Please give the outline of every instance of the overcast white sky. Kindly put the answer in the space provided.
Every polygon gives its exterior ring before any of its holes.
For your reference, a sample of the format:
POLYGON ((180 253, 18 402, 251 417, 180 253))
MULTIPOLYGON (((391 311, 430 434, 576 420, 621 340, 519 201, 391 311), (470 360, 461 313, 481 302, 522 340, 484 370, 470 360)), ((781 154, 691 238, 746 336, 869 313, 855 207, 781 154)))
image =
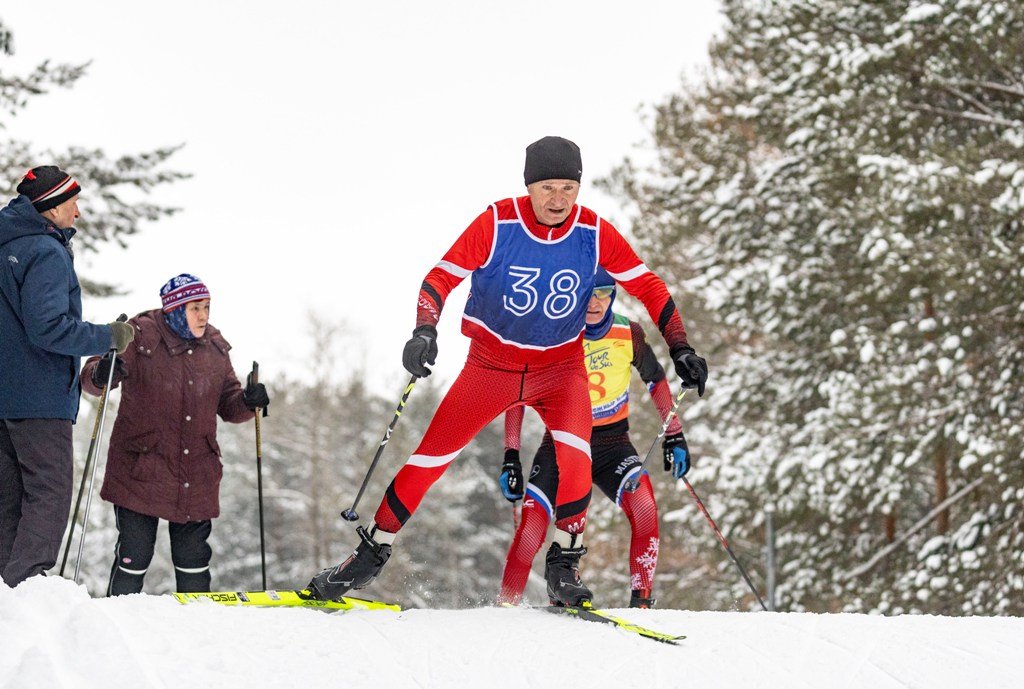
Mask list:
MULTIPOLYGON (((541 0, 353 3, 323 0, 180 0, 173 2, 51 0, 46 3, 5 3, 0 15, 14 34, 15 57, 3 66, 9 74, 44 61, 93 63, 75 89, 35 98, 28 109, 10 121, 9 135, 49 149, 73 144, 104 149, 110 156, 185 143, 170 165, 195 176, 156 193, 155 200, 184 209, 176 218, 145 226, 126 252, 112 247, 99 257, 79 257, 79 273, 121 284, 128 297, 86 301, 86 318, 98 321, 158 306, 158 288, 173 275, 186 271, 202 277, 212 292, 211 320, 232 343, 235 367, 242 374, 258 359, 264 381, 281 374, 306 379, 312 349, 308 313, 345 325, 349 336, 335 341, 342 374, 362 368, 377 391, 397 393, 406 380, 400 353, 413 325, 419 282, 464 228, 490 201, 521 194, 524 146, 546 134, 565 136, 582 146, 584 177, 580 201, 627 230, 624 211, 590 184, 648 140, 642 114, 707 64, 707 41, 721 23, 718 0, 548 1, 541 0)), ((441 321, 436 381, 451 382, 464 360, 468 342, 458 331, 469 280, 452 295, 441 321)))

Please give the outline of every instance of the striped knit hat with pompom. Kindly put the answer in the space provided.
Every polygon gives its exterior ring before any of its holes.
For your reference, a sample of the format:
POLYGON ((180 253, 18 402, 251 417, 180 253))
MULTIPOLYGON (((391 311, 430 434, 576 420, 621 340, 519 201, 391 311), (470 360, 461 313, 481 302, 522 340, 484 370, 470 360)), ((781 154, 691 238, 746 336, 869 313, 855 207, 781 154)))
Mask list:
POLYGON ((80 193, 81 189, 78 183, 65 172, 57 167, 52 165, 33 168, 27 172, 17 187, 17 192, 28 197, 37 211, 41 213, 60 205, 80 193))

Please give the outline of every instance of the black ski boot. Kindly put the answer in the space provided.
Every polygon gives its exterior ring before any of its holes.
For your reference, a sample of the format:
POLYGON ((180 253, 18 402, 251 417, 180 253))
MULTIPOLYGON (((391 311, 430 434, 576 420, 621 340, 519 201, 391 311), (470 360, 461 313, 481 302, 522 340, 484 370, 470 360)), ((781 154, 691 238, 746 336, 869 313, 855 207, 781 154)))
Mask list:
POLYGON ((557 542, 553 542, 546 555, 545 577, 547 584, 547 593, 552 605, 569 606, 577 606, 592 600, 593 596, 592 592, 582 583, 578 568, 580 558, 588 551, 585 547, 563 548, 557 542))
POLYGON ((651 589, 633 589, 631 592, 629 607, 634 608, 651 609, 655 607, 656 599, 651 596, 651 589))
POLYGON ((391 555, 391 545, 377 543, 361 525, 357 530, 361 540, 355 551, 344 562, 333 568, 325 569, 313 578, 308 586, 311 598, 317 600, 338 600, 351 589, 360 589, 370 584, 377 576, 391 555))

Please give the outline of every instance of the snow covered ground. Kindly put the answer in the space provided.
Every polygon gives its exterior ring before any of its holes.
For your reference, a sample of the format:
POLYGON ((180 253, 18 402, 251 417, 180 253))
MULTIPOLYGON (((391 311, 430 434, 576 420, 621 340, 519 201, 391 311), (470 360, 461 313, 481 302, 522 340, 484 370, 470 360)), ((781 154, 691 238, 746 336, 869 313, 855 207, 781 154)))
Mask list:
POLYGON ((1024 619, 701 612, 668 610, 620 611, 638 624, 688 636, 678 647, 656 643, 604 626, 523 609, 424 610, 334 613, 300 609, 229 608, 210 603, 182 605, 169 596, 138 595, 114 599, 91 599, 85 588, 65 579, 36 577, 13 589, 0 584, 0 688, 5 689, 146 689, 375 688, 472 689, 570 687, 590 689, 689 687, 704 689, 798 688, 839 689, 865 688, 994 689, 1024 686, 1024 619))

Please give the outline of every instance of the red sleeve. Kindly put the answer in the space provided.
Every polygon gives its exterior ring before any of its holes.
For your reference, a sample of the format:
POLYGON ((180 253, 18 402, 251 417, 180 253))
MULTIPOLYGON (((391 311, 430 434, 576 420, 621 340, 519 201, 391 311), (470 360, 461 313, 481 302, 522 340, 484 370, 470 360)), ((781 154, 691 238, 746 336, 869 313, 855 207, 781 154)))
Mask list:
MULTIPOLYGON (((630 325, 634 356, 632 363, 640 374, 643 381, 647 384, 648 390, 662 422, 668 417, 674 402, 663 368, 657 360, 656 356, 647 341, 645 333, 639 324, 631 320, 630 325)), ((672 420, 666 430, 667 435, 674 435, 683 431, 677 414, 672 420)))
POLYGON ((505 416, 505 448, 519 450, 521 442, 521 432, 525 408, 524 406, 516 406, 506 411, 505 416))
POLYGON ((495 218, 495 209, 492 205, 471 223, 444 255, 439 263, 429 271, 423 281, 418 296, 417 306, 416 327, 423 325, 436 326, 448 295, 467 277, 487 260, 491 252, 494 238, 495 218))
MULTIPOLYGON (((674 400, 666 379, 663 378, 651 387, 650 392, 652 399, 662 421, 666 419, 672 408, 674 400)), ((666 435, 674 435, 682 432, 682 428, 678 413, 672 420, 666 430, 666 435)))
POLYGON ((627 292, 642 302, 668 345, 671 352, 682 346, 688 346, 687 336, 681 318, 664 282, 641 261, 629 244, 613 225, 602 219, 600 228, 599 249, 599 262, 627 292))

